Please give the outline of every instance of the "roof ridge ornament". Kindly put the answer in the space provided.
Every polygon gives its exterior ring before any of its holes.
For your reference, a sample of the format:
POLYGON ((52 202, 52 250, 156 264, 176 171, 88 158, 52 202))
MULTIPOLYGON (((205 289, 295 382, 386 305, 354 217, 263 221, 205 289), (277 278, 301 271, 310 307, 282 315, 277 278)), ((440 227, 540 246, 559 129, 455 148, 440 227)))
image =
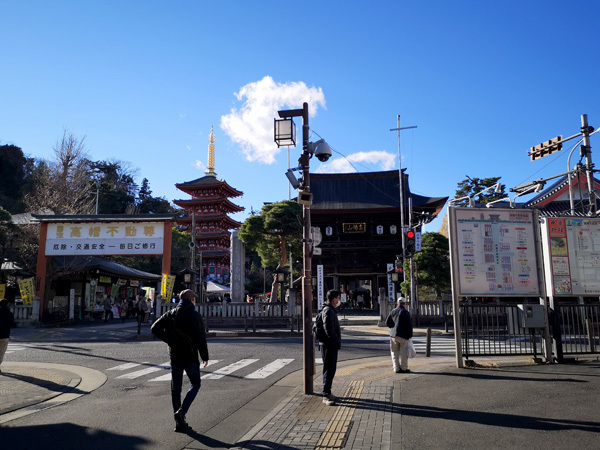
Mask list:
POLYGON ((216 176, 216 172, 214 171, 215 167, 215 149, 214 145, 215 141, 215 136, 213 132, 213 126, 211 126, 211 131, 208 140, 209 144, 208 149, 208 170, 204 173, 208 176, 216 176))

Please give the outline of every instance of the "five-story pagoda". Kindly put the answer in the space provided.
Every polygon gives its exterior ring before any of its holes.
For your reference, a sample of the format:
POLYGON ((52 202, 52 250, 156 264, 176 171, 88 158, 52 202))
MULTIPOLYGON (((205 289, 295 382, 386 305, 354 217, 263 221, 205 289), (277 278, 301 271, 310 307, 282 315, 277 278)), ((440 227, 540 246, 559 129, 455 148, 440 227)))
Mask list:
POLYGON ((195 234, 196 245, 202 256, 201 276, 205 280, 209 279, 225 281, 229 278, 230 256, 230 230, 240 229, 241 223, 228 217, 229 213, 242 212, 244 208, 234 204, 228 198, 240 197, 244 193, 232 187, 225 181, 218 179, 215 172, 215 154, 214 147, 215 137, 212 128, 209 137, 208 167, 205 176, 192 181, 175 184, 177 188, 193 197, 187 200, 174 200, 173 203, 187 211, 187 215, 177 221, 195 234))

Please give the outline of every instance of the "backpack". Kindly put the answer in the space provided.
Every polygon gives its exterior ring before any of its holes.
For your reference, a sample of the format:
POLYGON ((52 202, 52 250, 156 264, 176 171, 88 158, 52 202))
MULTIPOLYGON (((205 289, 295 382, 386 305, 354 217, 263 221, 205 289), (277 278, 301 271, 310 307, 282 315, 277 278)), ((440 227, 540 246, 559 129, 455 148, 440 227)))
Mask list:
POLYGON ((313 324, 313 334, 315 342, 325 342, 329 339, 324 329, 323 316, 323 310, 317 314, 317 315, 313 324))
POLYGON ((180 349, 186 349, 193 352, 194 346, 192 338, 180 330, 175 323, 175 314, 168 312, 151 326, 151 332, 157 337, 172 347, 176 347, 180 349))

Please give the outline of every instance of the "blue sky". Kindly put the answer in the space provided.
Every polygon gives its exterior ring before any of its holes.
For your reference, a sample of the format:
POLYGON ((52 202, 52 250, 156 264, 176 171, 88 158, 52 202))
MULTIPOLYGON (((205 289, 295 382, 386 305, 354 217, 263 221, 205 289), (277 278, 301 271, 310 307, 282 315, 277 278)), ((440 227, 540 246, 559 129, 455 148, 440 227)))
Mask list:
MULTIPOLYGON (((245 194, 233 201, 247 209, 233 217, 241 221, 265 202, 287 199, 287 148, 278 149, 272 141, 274 118, 278 109, 300 108, 304 100, 310 103, 312 140, 324 137, 335 152, 327 165, 311 160, 312 171, 381 170, 398 169, 398 144, 395 129, 399 113, 402 125, 419 127, 401 132, 402 166, 407 168, 413 193, 454 198, 455 186, 468 175, 481 178, 499 176, 508 189, 524 182, 566 172, 569 148, 531 163, 527 154, 528 148, 561 134, 569 136, 579 132, 581 114, 588 114, 591 126, 600 127, 599 61, 598 57, 600 2, 585 1, 343 1, 55 1, 0 1, 2 22, 0 88, 0 143, 19 145, 28 156, 50 159, 64 128, 85 140, 91 158, 121 160, 138 169, 137 183, 147 176, 154 195, 169 199, 188 198, 173 185, 205 176, 209 131, 214 125, 217 175, 245 194), (353 169, 341 155, 353 162, 353 169)), ((438 218, 425 229, 436 232, 442 224, 438 218)), ((301 147, 289 149, 294 167, 301 147)))

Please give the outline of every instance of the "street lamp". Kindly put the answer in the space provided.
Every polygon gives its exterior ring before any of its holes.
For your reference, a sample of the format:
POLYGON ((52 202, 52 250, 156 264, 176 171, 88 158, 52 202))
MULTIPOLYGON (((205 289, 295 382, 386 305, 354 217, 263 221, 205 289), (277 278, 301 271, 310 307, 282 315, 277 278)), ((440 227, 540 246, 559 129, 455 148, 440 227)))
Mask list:
POLYGON ((321 139, 315 143, 309 143, 309 122, 308 103, 304 102, 302 109, 286 110, 277 111, 280 119, 275 119, 275 141, 278 147, 292 145, 296 145, 293 117, 302 117, 303 122, 302 131, 302 139, 303 151, 298 161, 302 172, 302 191, 298 197, 303 207, 304 226, 303 231, 303 263, 302 286, 303 320, 303 338, 304 394, 313 394, 314 356, 314 349, 312 333, 312 305, 313 301, 312 288, 312 252, 310 207, 312 202, 312 196, 310 189, 309 159, 314 155, 322 162, 327 161, 331 155, 331 150, 325 141, 321 139))

